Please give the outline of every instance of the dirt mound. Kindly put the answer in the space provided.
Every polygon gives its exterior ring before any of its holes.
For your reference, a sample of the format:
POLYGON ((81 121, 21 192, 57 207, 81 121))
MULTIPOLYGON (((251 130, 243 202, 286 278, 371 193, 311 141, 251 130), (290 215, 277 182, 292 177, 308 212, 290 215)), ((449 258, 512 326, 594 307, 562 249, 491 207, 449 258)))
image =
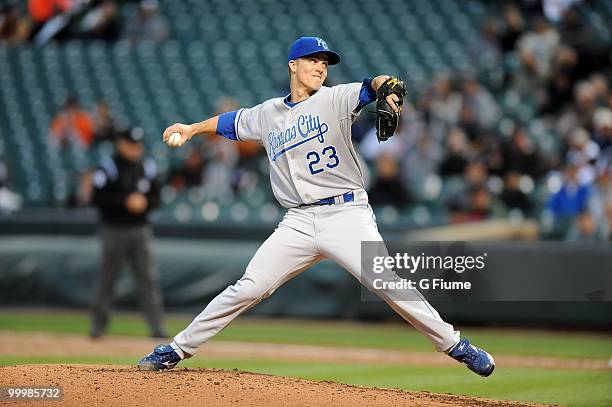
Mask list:
MULTIPOLYGON (((294 378, 249 373, 235 370, 201 369, 190 369, 180 368, 164 372, 141 372, 132 367, 86 365, 20 365, 0 368, 0 386, 62 386, 64 394, 63 406, 169 406, 230 406, 376 406, 523 406, 527 404, 483 399, 460 396, 347 385, 331 382, 318 382, 294 378)), ((6 403, 12 405, 58 406, 57 402, 34 402, 26 404, 22 401, 6 403)))

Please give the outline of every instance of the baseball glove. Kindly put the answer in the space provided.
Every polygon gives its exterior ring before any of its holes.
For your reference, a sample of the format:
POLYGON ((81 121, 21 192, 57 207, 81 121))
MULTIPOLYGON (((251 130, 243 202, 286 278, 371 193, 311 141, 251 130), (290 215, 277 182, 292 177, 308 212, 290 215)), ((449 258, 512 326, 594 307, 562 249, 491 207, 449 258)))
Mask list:
POLYGON ((406 88, 403 81, 394 77, 390 77, 381 85, 377 91, 376 114, 376 125, 377 137, 379 141, 385 141, 393 135, 399 123, 402 107, 404 97, 406 93, 406 88), (396 94, 400 100, 396 102, 399 108, 399 112, 395 112, 386 99, 391 94, 396 94))

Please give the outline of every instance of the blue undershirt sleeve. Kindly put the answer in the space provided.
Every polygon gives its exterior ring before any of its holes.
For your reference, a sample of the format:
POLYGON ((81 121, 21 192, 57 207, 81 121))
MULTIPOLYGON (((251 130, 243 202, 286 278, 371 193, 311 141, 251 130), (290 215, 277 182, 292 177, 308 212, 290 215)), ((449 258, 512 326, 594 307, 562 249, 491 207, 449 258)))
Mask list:
POLYGON ((235 119, 238 111, 232 111, 219 115, 216 131, 216 133, 228 139, 234 140, 238 140, 236 133, 235 124, 235 119))
POLYGON ((355 111, 358 112, 364 107, 370 103, 376 100, 376 92, 372 89, 371 85, 372 79, 370 78, 365 78, 363 81, 359 96, 359 103, 355 111))

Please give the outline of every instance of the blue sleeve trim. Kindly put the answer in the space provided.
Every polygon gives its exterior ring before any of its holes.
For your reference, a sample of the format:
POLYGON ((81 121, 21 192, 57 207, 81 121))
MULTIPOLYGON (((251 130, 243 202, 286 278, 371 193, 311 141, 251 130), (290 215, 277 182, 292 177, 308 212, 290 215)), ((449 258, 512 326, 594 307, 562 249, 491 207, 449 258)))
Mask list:
POLYGON ((372 79, 370 78, 365 78, 363 81, 359 96, 359 103, 355 110, 357 113, 364 107, 372 102, 376 100, 376 92, 372 89, 371 85, 372 79))
POLYGON ((235 124, 234 124, 237 113, 237 111, 232 111, 219 115, 216 131, 216 133, 228 139, 234 140, 238 140, 236 133, 235 124))

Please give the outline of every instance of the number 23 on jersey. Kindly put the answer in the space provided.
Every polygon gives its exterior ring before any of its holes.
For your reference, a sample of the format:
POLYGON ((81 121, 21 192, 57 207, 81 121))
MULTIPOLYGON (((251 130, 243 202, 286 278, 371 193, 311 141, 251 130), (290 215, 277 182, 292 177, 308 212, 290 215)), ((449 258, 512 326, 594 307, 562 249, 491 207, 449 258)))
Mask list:
POLYGON ((312 175, 325 171, 325 167, 330 169, 338 166, 340 162, 339 158, 336 154, 336 150, 334 146, 331 145, 324 148, 323 149, 320 154, 316 151, 311 151, 307 153, 306 157, 309 162, 309 168, 312 175), (323 163, 322 161, 323 156, 323 163))

